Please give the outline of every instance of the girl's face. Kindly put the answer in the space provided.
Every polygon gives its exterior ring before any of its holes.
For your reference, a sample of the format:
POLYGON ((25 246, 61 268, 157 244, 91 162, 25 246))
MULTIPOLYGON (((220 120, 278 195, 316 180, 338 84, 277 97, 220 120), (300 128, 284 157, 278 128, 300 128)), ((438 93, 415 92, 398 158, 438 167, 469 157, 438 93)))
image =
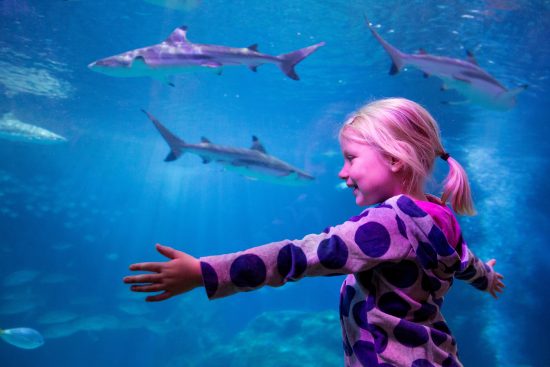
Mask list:
POLYGON ((338 176, 345 181, 347 186, 353 189, 353 193, 356 199, 356 204, 360 206, 366 206, 382 202, 391 197, 403 193, 402 180, 399 174, 401 164, 379 152, 376 148, 369 145, 359 143, 342 137, 341 142, 341 146, 344 158, 344 164, 338 176))

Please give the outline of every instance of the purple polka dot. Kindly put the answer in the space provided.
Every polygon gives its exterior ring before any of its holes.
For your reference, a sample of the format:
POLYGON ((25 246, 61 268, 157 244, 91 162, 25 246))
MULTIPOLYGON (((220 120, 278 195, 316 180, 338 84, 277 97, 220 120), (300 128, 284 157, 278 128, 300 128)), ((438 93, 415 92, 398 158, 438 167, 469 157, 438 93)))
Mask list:
POLYGON ((444 333, 438 330, 431 328, 430 330, 430 334, 432 339, 434 343, 438 346, 445 342, 447 339, 447 334, 444 333))
POLYGON ((363 218, 367 216, 369 212, 369 210, 367 209, 360 214, 356 216, 351 217, 348 221, 355 222, 356 222, 363 218))
POLYGON ((378 354, 382 353, 386 349, 388 342, 388 336, 386 332, 380 327, 376 325, 369 325, 369 330, 373 336, 374 337, 374 341, 375 349, 378 354))
POLYGON ((317 254, 320 261, 323 266, 329 269, 336 269, 340 268, 344 266, 348 258, 348 250, 346 245, 342 239, 336 235, 334 235, 329 238, 322 241, 319 245, 317 250, 317 254))
POLYGON ((303 250, 291 243, 289 243, 280 250, 277 257, 277 268, 280 275, 286 280, 295 281, 303 274, 307 267, 307 260, 303 250))
POLYGON ((420 308, 414 312, 413 316, 413 320, 416 322, 420 322, 425 321, 433 317, 437 312, 437 307, 429 303, 425 302, 423 302, 420 308))
POLYGON ((233 283, 238 287, 256 287, 260 285, 265 281, 266 275, 266 267, 263 261, 259 256, 252 254, 245 254, 236 258, 231 265, 230 270, 230 276, 233 283))
POLYGON ((389 292, 384 294, 380 297, 378 301, 378 305, 379 309, 388 314, 401 318, 405 317, 411 308, 410 304, 396 293, 394 292, 389 292))
POLYGON ((391 241, 389 232, 382 224, 375 222, 367 222, 358 228, 355 234, 355 241, 364 254, 370 257, 377 258, 383 256, 389 249, 391 241))
POLYGON ((398 263, 383 263, 379 265, 376 269, 380 274, 394 286, 398 288, 407 288, 413 285, 417 280, 419 276, 419 271, 418 267, 414 261, 408 260, 404 260, 398 263))
POLYGON ((374 286, 373 281, 374 271, 372 269, 365 271, 361 272, 356 275, 356 278, 359 284, 371 294, 374 296, 376 295, 376 289, 374 286))
POLYGON ((328 227, 327 227, 323 230, 323 234, 324 233, 328 234, 331 228, 330 226, 328 227))
POLYGON ((434 367, 434 365, 429 361, 425 359, 418 359, 414 361, 413 362, 411 366, 412 367, 434 367))
POLYGON ((398 215, 395 216, 399 232, 404 238, 408 238, 407 235, 406 230, 406 226, 405 224, 398 215))
POLYGON ((397 367, 393 365, 388 363, 382 363, 377 366, 379 367, 397 367))
POLYGON ((397 201, 397 205, 400 209, 402 211, 406 214, 411 217, 423 217, 427 215, 424 211, 415 204, 409 197, 403 195, 402 194, 397 201))
POLYGON ((353 345, 353 351, 361 365, 367 367, 374 366, 378 366, 378 361, 377 356, 375 352, 373 343, 367 341, 359 340, 353 345))
POLYGON ((451 334, 451 332, 447 324, 443 321, 439 321, 432 324, 433 328, 442 332, 449 335, 451 334))
POLYGON ((424 344, 429 340, 429 336, 427 330, 422 326, 406 320, 401 320, 398 324, 394 329, 394 334, 398 342, 405 346, 412 347, 417 347, 424 344))
POLYGON ((473 281, 471 284, 471 285, 480 290, 484 290, 487 289, 488 285, 488 281, 487 277, 483 276, 481 276, 473 281))
POLYGON ((429 276, 430 275, 423 275, 421 283, 422 289, 428 292, 434 292, 440 289, 441 287, 441 283, 437 278, 429 276))
POLYGON ((437 255, 435 251, 430 244, 425 242, 419 241, 416 253, 418 259, 423 268, 428 269, 433 269, 437 267, 437 255))
POLYGON ((200 263, 202 276, 205 289, 208 297, 212 297, 215 293, 218 287, 219 283, 217 274, 213 267, 209 264, 201 261, 200 263))
POLYGON ((434 225, 431 229, 429 235, 428 233, 428 238, 434 246, 437 253, 441 256, 448 256, 454 253, 455 251, 449 244, 444 234, 438 227, 434 225))
POLYGON ((369 330, 368 320, 367 317, 367 312, 373 307, 369 305, 368 305, 366 301, 362 301, 358 302, 353 306, 352 311, 353 317, 355 321, 356 324, 361 328, 367 330, 369 330))
POLYGON ((453 356, 449 354, 448 358, 443 361, 442 363, 442 367, 460 367, 456 360, 453 356))
POLYGON ((472 264, 465 269, 456 273, 455 276, 457 279, 464 280, 468 280, 474 277, 476 273, 475 267, 472 264))
POLYGON ((392 209, 394 208, 390 205, 386 203, 382 203, 380 204, 379 204, 375 207, 378 208, 387 208, 392 209))
POLYGON ((346 285, 344 289, 341 297, 340 308, 340 315, 343 316, 349 317, 349 313, 351 305, 351 303, 356 293, 356 291, 352 286, 346 285))
POLYGON ((347 356, 351 356, 353 353, 352 347, 351 346, 348 340, 348 339, 347 335, 344 335, 343 341, 343 345, 344 351, 347 356))

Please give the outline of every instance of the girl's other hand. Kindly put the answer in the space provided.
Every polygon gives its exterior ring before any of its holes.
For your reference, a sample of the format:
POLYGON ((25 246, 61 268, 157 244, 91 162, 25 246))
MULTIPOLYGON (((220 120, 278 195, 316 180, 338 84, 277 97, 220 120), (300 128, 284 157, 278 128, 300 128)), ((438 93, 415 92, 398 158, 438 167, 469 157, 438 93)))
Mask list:
POLYGON ((162 301, 179 294, 187 292, 203 284, 200 266, 200 261, 194 257, 169 247, 156 244, 157 251, 171 260, 164 262, 146 262, 133 264, 128 268, 132 271, 147 271, 152 273, 128 276, 123 279, 124 283, 133 284, 130 289, 135 292, 163 292, 146 298, 148 302, 162 301))
MULTIPOLYGON (((498 298, 497 292, 498 293, 502 293, 505 286, 501 279, 505 278, 499 273, 495 271, 495 273, 494 278, 492 283, 487 290, 495 299, 498 298)), ((494 266, 496 263, 496 259, 491 259, 486 263, 494 272, 494 266)))

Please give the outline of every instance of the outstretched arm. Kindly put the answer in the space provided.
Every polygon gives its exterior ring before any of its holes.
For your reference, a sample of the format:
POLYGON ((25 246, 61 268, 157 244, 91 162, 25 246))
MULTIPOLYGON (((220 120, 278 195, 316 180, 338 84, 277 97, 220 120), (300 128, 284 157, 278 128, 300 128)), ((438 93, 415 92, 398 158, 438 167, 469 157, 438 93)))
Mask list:
POLYGON ((131 290, 135 292, 163 292, 158 294, 149 296, 145 300, 149 302, 162 301, 179 294, 187 292, 195 288, 203 285, 202 277, 199 260, 185 253, 166 246, 156 244, 157 251, 171 260, 164 262, 150 262, 138 263, 130 265, 129 269, 133 271, 147 271, 152 273, 128 276, 123 279, 124 283, 132 284, 131 290))
POLYGON ((486 264, 495 272, 493 280, 489 285, 487 289, 487 293, 488 291, 495 299, 498 298, 497 292, 498 293, 502 293, 505 286, 501 279, 505 278, 499 273, 495 271, 494 270, 494 266, 496 263, 496 259, 490 259, 486 264))

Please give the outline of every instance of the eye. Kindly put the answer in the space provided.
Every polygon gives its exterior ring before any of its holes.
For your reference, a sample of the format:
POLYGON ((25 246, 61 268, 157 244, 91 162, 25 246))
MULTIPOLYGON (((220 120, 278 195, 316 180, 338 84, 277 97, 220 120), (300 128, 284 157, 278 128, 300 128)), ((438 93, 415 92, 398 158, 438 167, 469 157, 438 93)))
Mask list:
POLYGON ((355 156, 348 154, 345 155, 345 160, 351 162, 355 157, 355 156))

